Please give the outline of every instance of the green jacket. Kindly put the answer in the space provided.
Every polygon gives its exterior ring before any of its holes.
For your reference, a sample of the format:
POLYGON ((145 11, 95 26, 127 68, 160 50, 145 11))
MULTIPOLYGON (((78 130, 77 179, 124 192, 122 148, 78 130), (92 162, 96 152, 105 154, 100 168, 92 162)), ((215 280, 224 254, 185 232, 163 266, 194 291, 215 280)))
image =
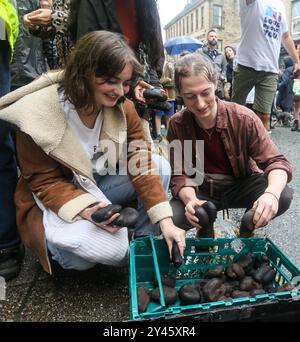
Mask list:
POLYGON ((14 45, 18 36, 19 30, 19 24, 17 12, 16 8, 12 1, 8 0, 0 0, 0 17, 4 20, 6 28, 7 38, 7 39, 9 43, 11 51, 11 57, 12 59, 14 49, 14 45))

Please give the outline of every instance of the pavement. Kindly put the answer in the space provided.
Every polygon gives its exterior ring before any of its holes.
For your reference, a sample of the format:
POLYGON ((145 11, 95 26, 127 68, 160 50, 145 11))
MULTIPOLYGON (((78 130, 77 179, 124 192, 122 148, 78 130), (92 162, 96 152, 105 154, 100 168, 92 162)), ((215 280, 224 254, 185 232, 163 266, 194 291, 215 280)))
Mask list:
MULTIPOLYGON (((19 277, 7 283, 6 294, 6 300, 0 302, 0 322, 117 322, 129 320, 129 310, 128 267, 114 268, 100 265, 86 272, 67 271, 59 269, 55 271, 54 275, 50 276, 44 272, 29 250, 27 250, 19 277)), ((300 133, 290 131, 290 128, 276 127, 271 136, 282 152, 286 155, 293 165, 294 177, 291 185, 295 191, 293 203, 287 213, 271 222, 267 227, 258 231, 257 236, 269 236, 289 258, 300 268, 300 196, 297 190, 300 186, 300 155, 299 151, 300 133)), ((230 216, 238 221, 243 211, 237 210, 230 210, 230 216)))

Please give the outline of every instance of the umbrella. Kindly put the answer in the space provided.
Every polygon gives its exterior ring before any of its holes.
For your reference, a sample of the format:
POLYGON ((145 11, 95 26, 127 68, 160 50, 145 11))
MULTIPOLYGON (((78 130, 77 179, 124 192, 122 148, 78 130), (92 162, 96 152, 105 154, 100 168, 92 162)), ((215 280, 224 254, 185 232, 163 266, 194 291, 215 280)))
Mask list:
POLYGON ((189 51, 193 52, 202 47, 203 43, 199 40, 193 37, 189 36, 180 36, 173 38, 165 42, 164 46, 166 50, 169 55, 175 55, 179 54, 184 51, 189 51))

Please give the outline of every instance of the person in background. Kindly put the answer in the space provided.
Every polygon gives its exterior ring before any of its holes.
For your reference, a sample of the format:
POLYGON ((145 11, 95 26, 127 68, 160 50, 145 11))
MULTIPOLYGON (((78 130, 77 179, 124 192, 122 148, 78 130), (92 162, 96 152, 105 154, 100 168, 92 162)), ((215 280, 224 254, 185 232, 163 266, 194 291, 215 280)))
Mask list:
POLYGON ((226 83, 224 87, 224 96, 226 100, 231 100, 232 94, 232 85, 233 71, 234 59, 236 54, 236 50, 232 47, 230 46, 226 46, 224 49, 224 51, 227 63, 226 70, 226 83))
MULTIPOLYGON (((294 81, 295 89, 295 93, 293 88, 294 98, 294 102, 293 115, 294 121, 293 126, 291 129, 291 131, 298 132, 300 131, 299 123, 300 111, 300 85, 299 87, 300 83, 299 76, 297 80, 296 78, 294 81), (298 92, 297 90, 298 87, 298 92)), ((300 45, 297 45, 297 52, 300 59, 300 45)))
POLYGON ((48 73, 34 82, 3 98, 0 102, 0 118, 20 127, 16 134, 17 152, 21 175, 15 195, 18 227, 23 240, 38 258, 46 271, 51 272, 46 245, 54 259, 65 269, 87 270, 98 263, 114 266, 124 265, 128 259, 129 246, 127 229, 116 227, 113 222, 119 217, 118 212, 101 222, 96 223, 92 216, 95 212, 111 203, 126 207, 130 203, 137 203, 138 217, 135 229, 135 237, 163 234, 170 251, 175 240, 182 255, 185 244, 185 231, 175 226, 172 220, 172 210, 167 198, 170 176, 170 165, 164 157, 152 155, 150 142, 146 140, 140 119, 131 101, 124 97, 131 85, 143 73, 143 68, 121 35, 103 30, 88 33, 79 40, 69 57, 66 68, 62 71, 48 73))
MULTIPOLYGON (((176 87, 185 102, 186 108, 173 116, 170 122, 167 138, 169 142, 180 141, 179 149, 170 160, 172 169, 171 188, 173 199, 171 203, 174 214, 174 221, 177 226, 190 228, 195 226, 198 230, 197 237, 214 237, 213 227, 203 231, 201 224, 195 215, 195 208, 202 205, 207 201, 213 202, 218 210, 233 208, 245 208, 250 221, 255 229, 265 226, 273 218, 282 214, 288 209, 292 200, 293 190, 286 185, 292 179, 292 171, 290 163, 271 140, 260 119, 249 109, 231 102, 222 101, 215 96, 215 91, 217 87, 218 76, 212 64, 205 58, 195 54, 182 58, 176 63, 175 72, 175 79, 176 87), (181 159, 192 165, 195 174, 187 174, 185 166, 180 167, 185 172, 179 173, 178 152, 181 159), (204 163, 204 172, 202 185, 199 176, 196 183, 194 176, 198 173, 202 174, 202 170, 196 168, 199 163, 204 163), (196 141, 204 141, 204 156, 197 148, 196 141), (192 149, 183 149, 185 142, 192 140, 192 149)), ((254 233, 243 229, 240 233, 242 237, 250 236, 254 233)))
POLYGON ((163 73, 159 83, 161 83, 168 98, 168 101, 171 106, 170 110, 166 112, 162 111, 155 111, 155 115, 156 139, 160 140, 162 139, 161 128, 161 120, 164 115, 167 127, 165 128, 168 128, 169 121, 170 117, 174 114, 175 110, 175 105, 176 93, 174 79, 174 65, 172 62, 166 61, 163 69, 163 73))
POLYGON ((224 85, 226 81, 226 64, 227 66, 226 58, 224 53, 218 50, 217 45, 218 47, 218 39, 217 32, 212 29, 207 34, 207 44, 195 52, 203 55, 213 62, 213 64, 216 69, 218 76, 218 86, 216 94, 220 99, 224 99, 224 85))
POLYGON ((70 0, 41 0, 41 8, 38 9, 29 13, 24 16, 24 23, 30 30, 32 34, 42 38, 50 38, 55 40, 58 59, 57 63, 60 68, 63 68, 72 45, 68 30, 68 22, 70 7, 70 0))
POLYGON ((279 66, 278 62, 280 53, 281 42, 295 64, 294 74, 300 73, 300 61, 292 38, 288 30, 285 7, 281 0, 240 0, 241 34, 241 41, 237 51, 236 60, 236 64, 233 74, 233 84, 232 101, 244 105, 248 94, 254 86, 255 88, 255 100, 253 105, 253 109, 261 120, 268 131, 270 130, 270 115, 277 86, 277 82, 279 66))
MULTIPOLYGON (((52 37, 46 37, 42 39, 43 43, 43 50, 46 57, 48 66, 50 70, 58 69, 59 67, 59 61, 57 53, 57 46, 55 36, 50 36, 52 37)), ((52 9, 52 0, 39 0, 41 10, 42 9, 52 9)), ((22 20, 23 21, 23 25, 25 25, 24 20, 24 16, 22 20)))
POLYGON ((293 108, 294 96, 293 90, 294 74, 294 64, 292 59, 288 56, 287 55, 284 59, 284 64, 285 68, 282 73, 279 77, 277 86, 276 107, 280 109, 281 111, 286 112, 292 112, 293 108))
POLYGON ((52 40, 48 38, 42 39, 31 34, 23 21, 23 16, 30 12, 39 8, 40 4, 40 0, 17 0, 17 4, 19 20, 19 35, 15 45, 15 51, 11 66, 11 90, 14 90, 31 82, 49 69, 54 69, 57 67, 56 58, 56 52, 54 44, 52 40))
MULTIPOLYGON (((15 207, 14 200, 14 195, 17 182, 17 166, 14 153, 15 149, 11 133, 11 127, 4 122, 0 120, 0 213, 0 276, 9 280, 19 275, 24 254, 24 246, 20 243, 20 239, 17 232, 15 207)), ((18 34, 18 18, 15 1, 0 1, 0 98, 9 93, 11 80, 10 71, 10 61, 13 59, 14 47, 18 34)))
POLYGON ((295 95, 294 98, 294 104, 293 115, 294 119, 293 128, 292 126, 291 131, 296 132, 300 132, 299 122, 300 112, 300 96, 295 95))

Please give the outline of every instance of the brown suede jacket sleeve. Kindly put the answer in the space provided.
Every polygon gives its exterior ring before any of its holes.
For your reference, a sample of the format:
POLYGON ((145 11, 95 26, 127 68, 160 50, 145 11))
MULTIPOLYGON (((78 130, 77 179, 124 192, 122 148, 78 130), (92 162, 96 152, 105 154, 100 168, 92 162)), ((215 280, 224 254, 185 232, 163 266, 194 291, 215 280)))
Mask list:
POLYGON ((31 137, 19 131, 16 136, 16 145, 18 162, 20 167, 21 176, 28 184, 31 190, 42 202, 45 206, 53 211, 65 220, 70 221, 74 220, 79 212, 91 204, 98 202, 95 198, 81 189, 76 187, 72 182, 72 171, 47 155, 39 146, 35 144, 31 137), (68 207, 69 215, 60 215, 60 211, 64 208, 68 207))

